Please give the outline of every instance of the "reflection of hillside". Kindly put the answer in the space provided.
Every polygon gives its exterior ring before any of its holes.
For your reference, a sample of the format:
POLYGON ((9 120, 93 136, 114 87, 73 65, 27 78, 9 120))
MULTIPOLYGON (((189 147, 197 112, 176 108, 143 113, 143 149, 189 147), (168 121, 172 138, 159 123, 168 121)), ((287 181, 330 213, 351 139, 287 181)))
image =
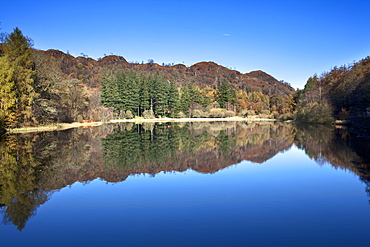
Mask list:
POLYGON ((228 166, 238 163, 243 160, 252 160, 250 161, 261 163, 272 157, 277 153, 290 147, 293 140, 293 128, 290 126, 266 124, 262 125, 247 125, 243 123, 227 122, 229 123, 195 123, 191 124, 187 127, 169 126, 157 126, 150 132, 140 129, 122 132, 118 132, 104 139, 103 144, 105 164, 110 167, 121 171, 127 174, 142 173, 149 173, 153 174, 163 171, 183 171, 189 169, 205 173, 213 173, 228 166))
POLYGON ((277 153, 290 147, 293 140, 293 130, 291 126, 266 124, 262 125, 247 125, 243 123, 202 123, 171 125, 156 125, 149 123, 141 125, 135 125, 131 123, 116 125, 106 125, 94 128, 84 128, 71 130, 33 134, 7 136, 2 139, 0 146, 1 155, 0 168, 0 207, 3 212, 5 223, 10 222, 16 225, 19 230, 23 229, 29 217, 35 214, 37 207, 47 201, 53 191, 60 189, 77 181, 83 182, 99 178, 111 182, 123 181, 131 174, 147 173, 155 174, 161 171, 183 171, 190 169, 205 173, 212 173, 231 165, 238 163, 245 159, 260 163, 272 157, 277 153))
POLYGON ((190 169, 203 173, 214 173, 228 166, 247 160, 257 163, 262 163, 271 158, 279 152, 289 149, 293 143, 305 150, 308 155, 320 164, 329 163, 336 167, 353 171, 360 179, 369 184, 370 178, 368 144, 342 130, 338 131, 322 126, 294 126, 286 124, 249 124, 238 122, 219 122, 215 123, 199 123, 159 124, 147 123, 140 125, 128 123, 45 133, 18 135, 10 135, 0 141, 0 209, 3 213, 4 221, 16 225, 19 230, 23 229, 28 219, 34 215, 38 206, 46 202, 53 192, 77 181, 86 182, 99 178, 111 182, 124 181, 129 175, 146 173, 154 175, 162 171, 184 171, 190 169))

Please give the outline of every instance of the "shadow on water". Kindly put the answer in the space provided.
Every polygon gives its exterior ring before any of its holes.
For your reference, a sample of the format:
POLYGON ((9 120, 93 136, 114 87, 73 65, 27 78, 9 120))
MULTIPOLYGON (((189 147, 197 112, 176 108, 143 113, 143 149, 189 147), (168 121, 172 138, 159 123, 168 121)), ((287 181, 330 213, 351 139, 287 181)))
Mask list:
POLYGON ((305 151, 308 156, 320 165, 328 163, 337 168, 349 170, 356 174, 367 186, 367 191, 370 197, 370 168, 369 143, 367 139, 358 137, 341 129, 337 130, 326 126, 296 126, 280 123, 250 124, 239 122, 203 122, 199 123, 157 124, 145 123, 138 125, 131 123, 112 124, 91 128, 82 128, 62 131, 3 136, 0 141, 0 210, 5 224, 14 224, 20 231, 24 228, 29 218, 35 215, 38 207, 50 199, 52 193, 77 181, 86 182, 99 178, 109 182, 117 182, 125 180, 130 175, 145 173, 153 175, 163 171, 184 171, 191 169, 201 173, 213 173, 244 160, 262 164, 280 152, 287 150, 294 144, 305 151))

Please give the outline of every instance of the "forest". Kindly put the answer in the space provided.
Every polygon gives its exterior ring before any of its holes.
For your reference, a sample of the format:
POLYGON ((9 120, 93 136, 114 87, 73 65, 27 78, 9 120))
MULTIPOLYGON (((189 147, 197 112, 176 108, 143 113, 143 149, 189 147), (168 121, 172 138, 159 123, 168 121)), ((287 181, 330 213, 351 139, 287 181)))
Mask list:
POLYGON ((296 106, 295 118, 298 122, 315 123, 330 123, 336 120, 341 120, 353 125, 358 129, 366 130, 369 134, 370 102, 370 56, 352 64, 335 67, 330 72, 325 72, 320 76, 314 75, 309 78, 303 90, 297 90, 295 98, 296 106))
POLYGON ((365 130, 369 130, 370 102, 370 56, 352 64, 334 68, 320 76, 314 75, 308 79, 303 90, 294 90, 288 83, 278 80, 262 71, 254 71, 244 74, 211 62, 201 62, 188 67, 182 64, 157 64, 150 58, 147 63, 127 62, 122 56, 110 55, 95 60, 83 54, 77 58, 57 50, 42 51, 33 48, 33 41, 22 33, 17 27, 11 34, 3 35, 0 45, 0 130, 32 126, 49 125, 59 123, 109 121, 113 119, 150 118, 220 118, 237 116, 244 117, 258 115, 279 120, 294 120, 301 123, 333 124, 336 119, 365 130))
POLYGON ((293 96, 294 90, 289 84, 278 80, 261 71, 255 71, 245 74, 219 65, 213 62, 201 62, 189 67, 182 64, 170 65, 164 64, 160 65, 149 59, 148 63, 128 62, 121 56, 111 55, 95 60, 84 54, 78 58, 57 50, 51 50, 43 51, 34 49, 32 40, 24 35, 17 27, 10 35, 4 35, 0 45, 0 129, 6 129, 62 123, 92 121, 107 121, 120 118, 207 117, 219 117, 246 116, 262 114, 269 117, 279 118, 280 117, 291 118, 294 108, 293 96))

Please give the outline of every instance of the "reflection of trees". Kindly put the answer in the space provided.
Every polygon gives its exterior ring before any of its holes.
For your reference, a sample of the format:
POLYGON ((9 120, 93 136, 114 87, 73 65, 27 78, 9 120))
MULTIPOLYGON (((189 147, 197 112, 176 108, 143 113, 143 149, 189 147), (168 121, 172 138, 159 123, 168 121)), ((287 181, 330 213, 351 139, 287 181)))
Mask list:
POLYGON ((272 157, 277 153, 290 147, 293 142, 293 129, 291 125, 271 124, 249 125, 244 123, 228 122, 218 122, 212 123, 209 122, 205 123, 189 123, 186 125, 157 125, 149 131, 139 125, 132 129, 123 131, 117 131, 116 133, 105 138, 103 142, 104 158, 106 169, 116 169, 127 174, 138 173, 149 173, 154 174, 161 171, 171 170, 182 171, 190 168, 202 172, 215 172, 230 165, 238 163, 244 159, 251 160, 261 163, 272 157))
POLYGON ((110 124, 95 128, 89 128, 21 135, 11 135, 0 140, 0 207, 5 223, 11 223, 17 226, 19 230, 23 229, 28 219, 36 213, 37 207, 49 199, 54 190, 60 189, 77 181, 89 181, 99 177, 107 181, 116 182, 125 180, 129 175, 143 173, 155 174, 162 171, 183 171, 191 169, 204 173, 212 173, 246 159, 260 164, 274 156, 279 152, 289 149, 293 143, 305 150, 308 156, 320 164, 329 163, 335 167, 352 170, 368 185, 368 192, 370 192, 370 182, 368 143, 364 146, 362 140, 343 130, 335 130, 330 127, 320 126, 296 126, 279 123, 266 123, 262 124, 237 122, 198 122, 200 123, 154 124, 137 125, 130 123, 110 124))
POLYGON ((5 223, 10 222, 17 226, 19 230, 23 229, 29 217, 35 214, 36 208, 48 199, 48 194, 39 189, 37 185, 39 171, 42 170, 41 164, 35 160, 33 151, 32 140, 29 138, 17 138, 17 136, 7 136, 6 141, 2 138, 0 148, 1 157, 0 162, 0 201, 3 206, 4 220, 5 223))
POLYGON ((299 126, 296 126, 297 132, 295 139, 295 143, 299 148, 304 149, 307 155, 321 165, 325 163, 329 163, 334 167, 349 170, 355 173, 367 186, 366 190, 370 197, 370 155, 368 151, 370 144, 369 139, 352 134, 342 129, 335 129, 331 126, 319 125, 303 125, 299 126))
MULTIPOLYGON (((3 215, 3 219, 4 223, 11 223, 17 226, 18 230, 22 230, 30 217, 36 214, 36 209, 50 198, 53 190, 61 188, 76 181, 90 180, 91 177, 96 178, 96 172, 100 171, 96 165, 97 163, 101 163, 101 147, 99 138, 95 139, 97 132, 91 131, 93 129, 76 129, 66 131, 48 132, 35 134, 11 135, 4 137, 0 139, 0 211, 3 215)), ((103 134, 111 130, 102 130, 103 134)))

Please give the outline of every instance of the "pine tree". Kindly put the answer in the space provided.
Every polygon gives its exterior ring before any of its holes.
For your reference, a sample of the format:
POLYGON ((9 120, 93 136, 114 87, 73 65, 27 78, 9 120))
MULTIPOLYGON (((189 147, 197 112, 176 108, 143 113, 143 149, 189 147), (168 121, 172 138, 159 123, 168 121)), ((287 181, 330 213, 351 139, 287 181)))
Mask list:
POLYGON ((142 75, 140 75, 139 80, 139 93, 140 109, 140 113, 141 115, 144 111, 149 109, 150 107, 150 103, 149 84, 149 79, 146 77, 142 75))
POLYGON ((154 100, 153 106, 154 108, 154 112, 158 115, 164 115, 167 109, 168 101, 167 102, 168 97, 167 88, 168 82, 166 82, 164 78, 158 75, 156 75, 154 79, 154 83, 151 85, 155 86, 153 88, 152 94, 153 93, 152 97, 154 100))
POLYGON ((189 88, 187 87, 189 86, 184 86, 180 88, 180 97, 179 95, 180 100, 179 107, 179 111, 183 111, 186 115, 188 113, 191 101, 191 97, 189 88))
POLYGON ((118 87, 117 82, 115 77, 104 72, 103 76, 103 80, 101 98, 103 106, 109 107, 113 107, 117 108, 117 103, 119 96, 118 91, 118 87))
POLYGON ((175 83, 171 82, 170 82, 169 86, 168 95, 168 103, 169 111, 170 111, 172 116, 178 111, 179 105, 179 96, 175 83))
POLYGON ((226 104, 226 103, 231 101, 232 97, 232 94, 230 90, 229 91, 229 86, 226 80, 224 79, 220 84, 218 88, 217 89, 215 97, 217 102, 218 102, 221 108, 223 108, 226 104))

